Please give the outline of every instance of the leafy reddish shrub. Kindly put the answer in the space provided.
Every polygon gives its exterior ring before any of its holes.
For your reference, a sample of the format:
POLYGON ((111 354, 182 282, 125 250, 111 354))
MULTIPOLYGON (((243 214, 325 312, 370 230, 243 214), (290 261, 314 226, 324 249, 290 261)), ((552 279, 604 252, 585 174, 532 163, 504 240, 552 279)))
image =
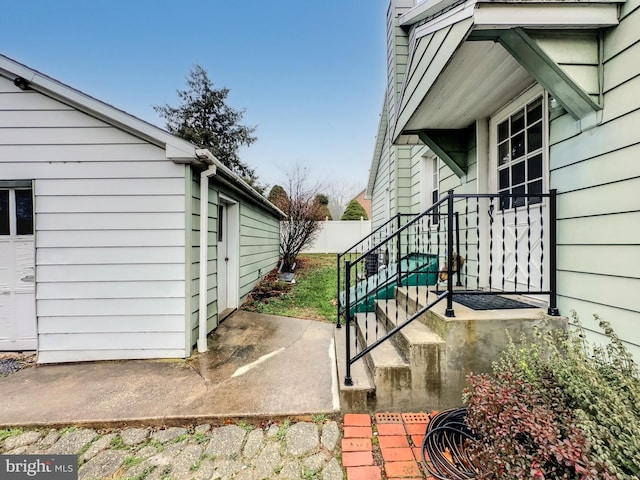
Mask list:
POLYGON ((572 331, 538 332, 533 339, 521 338, 518 346, 512 341, 493 367, 494 376, 469 376, 469 387, 465 392, 469 424, 480 440, 472 446, 474 463, 478 466, 478 478, 558 478, 639 480, 640 473, 640 375, 632 356, 607 322, 594 316, 609 343, 604 346, 589 346, 584 330, 574 313, 572 331))
POLYGON ((470 457, 478 470, 477 479, 614 479, 604 464, 596 462, 589 454, 589 445, 584 435, 576 425, 572 412, 557 399, 562 397, 557 385, 549 378, 537 379, 543 388, 507 372, 499 372, 493 378, 486 375, 469 376, 470 386, 466 392, 467 411, 467 421, 478 439, 470 445, 470 457))

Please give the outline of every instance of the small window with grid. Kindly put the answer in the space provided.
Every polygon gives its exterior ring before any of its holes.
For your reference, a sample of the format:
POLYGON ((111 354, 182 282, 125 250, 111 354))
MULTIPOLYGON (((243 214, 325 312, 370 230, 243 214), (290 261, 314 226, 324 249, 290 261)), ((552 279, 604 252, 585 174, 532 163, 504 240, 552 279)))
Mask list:
POLYGON ((501 199, 501 209, 507 209, 531 204, 540 203, 543 198, 534 196, 528 198, 519 195, 542 193, 543 185, 543 137, 544 133, 543 114, 543 99, 541 95, 508 117, 497 125, 498 179, 498 193, 516 195, 512 198, 508 197, 501 199))

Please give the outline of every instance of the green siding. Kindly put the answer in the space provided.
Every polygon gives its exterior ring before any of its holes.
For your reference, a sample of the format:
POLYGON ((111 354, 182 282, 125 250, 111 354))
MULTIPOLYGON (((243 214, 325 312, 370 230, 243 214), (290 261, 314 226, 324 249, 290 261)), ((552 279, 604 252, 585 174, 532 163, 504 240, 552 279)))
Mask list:
POLYGON ((279 219, 259 208, 254 205, 242 203, 240 208, 240 298, 244 299, 253 288, 259 279, 265 275, 277 265, 279 258, 279 219))
POLYGON ((386 201, 386 190, 389 186, 389 172, 390 152, 391 148, 388 139, 388 134, 385 141, 377 171, 372 196, 372 230, 383 224, 389 217, 389 213, 386 201))
POLYGON ((187 318, 189 322, 189 327, 186 335, 190 348, 194 345, 197 339, 199 284, 199 217, 199 201, 200 195, 199 176, 198 172, 188 166, 189 172, 186 176, 187 188, 186 187, 187 194, 191 201, 186 201, 187 209, 187 224, 185 232, 188 255, 186 257, 188 286, 187 303, 187 318))
POLYGON ((636 60, 640 54, 640 10, 636 1, 634 7, 625 4, 620 25, 607 33, 604 38, 604 106, 601 125, 580 133, 577 125, 567 114, 551 122, 550 185, 559 190, 558 205, 558 265, 559 307, 564 314, 576 311, 593 339, 600 340, 595 323, 590 318, 592 314, 598 314, 611 322, 618 335, 625 340, 640 359, 640 337, 637 326, 640 316, 640 304, 637 293, 640 283, 640 273, 632 259, 640 258, 640 182, 640 132, 637 127, 640 121, 640 66, 636 60))
MULTIPOLYGON (((209 332, 218 325, 217 296, 217 217, 220 192, 239 204, 240 237, 239 256, 239 291, 240 303, 252 289, 259 278, 259 274, 264 276, 277 265, 279 254, 279 220, 270 212, 216 181, 215 176, 210 178, 208 198, 209 208, 207 248, 207 328, 209 332)), ((189 268, 190 288, 190 297, 188 303, 188 310, 191 324, 191 342, 195 344, 198 332, 199 299, 200 209, 200 177, 198 172, 194 171, 190 184, 191 200, 190 226, 186 237, 191 247, 189 268)))

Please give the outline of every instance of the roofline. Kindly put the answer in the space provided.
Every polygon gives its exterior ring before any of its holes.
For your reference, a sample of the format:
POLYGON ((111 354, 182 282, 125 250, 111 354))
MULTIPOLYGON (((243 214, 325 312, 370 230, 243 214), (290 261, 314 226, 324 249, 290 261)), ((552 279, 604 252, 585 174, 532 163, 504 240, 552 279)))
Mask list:
MULTIPOLYGON (((401 15, 399 19, 399 25, 403 27, 408 27, 422 21, 427 18, 435 15, 457 4, 465 3, 469 0, 427 0, 420 3, 401 15)), ((470 0, 472 3, 476 0, 470 0)))
MULTIPOLYGON (((213 161, 212 165, 215 165, 217 169, 216 176, 222 174, 223 177, 232 182, 231 186, 238 191, 247 194, 252 198, 265 206, 282 219, 287 218, 287 215, 265 197, 258 192, 236 173, 231 170, 211 154, 213 161)), ((209 150, 203 149, 204 150, 210 154, 209 150)))
POLYGON ((55 99, 141 138, 166 149, 168 159, 185 160, 189 160, 195 163, 200 163, 195 152, 196 146, 154 125, 58 81, 42 73, 5 56, 0 54, 0 75, 5 77, 15 82, 17 78, 22 78, 25 82, 20 88, 33 90, 55 99))
POLYGON ((389 124, 387 108, 387 92, 385 91, 384 99, 380 117, 374 150, 371 164, 367 186, 365 190, 365 197, 371 197, 373 194, 373 190, 382 153, 384 146, 384 142, 389 124))
MULTIPOLYGON (((518 4, 526 4, 532 2, 525 2, 518 0, 504 0, 500 2, 493 0, 426 0, 418 4, 401 15, 399 19, 399 25, 406 28, 410 27, 420 22, 424 22, 436 17, 453 8, 463 4, 467 7, 485 3, 518 4)), ((540 0, 534 3, 543 4, 551 4, 555 3, 572 4, 622 4, 628 0, 540 0)))
POLYGON ((264 205, 282 218, 287 217, 284 213, 248 184, 238 175, 224 165, 207 149, 200 149, 193 144, 170 133, 163 129, 58 81, 44 74, 10 58, 0 54, 0 75, 11 80, 20 88, 32 90, 57 100, 164 149, 168 160, 183 164, 187 163, 200 167, 215 165, 219 171, 236 186, 239 191, 243 191, 251 197, 264 205))

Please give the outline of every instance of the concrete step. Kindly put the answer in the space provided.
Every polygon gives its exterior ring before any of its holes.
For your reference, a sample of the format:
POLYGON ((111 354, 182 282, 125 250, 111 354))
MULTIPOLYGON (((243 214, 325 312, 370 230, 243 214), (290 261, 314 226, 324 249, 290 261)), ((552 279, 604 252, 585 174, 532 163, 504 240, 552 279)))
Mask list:
MULTIPOLYGON (((339 389, 341 409, 344 412, 368 412, 373 411, 373 404, 375 404, 375 385, 371 376, 367 365, 364 360, 360 360, 351 365, 351 370, 350 374, 353 385, 349 386, 345 385, 346 369, 346 333, 347 327, 343 327, 334 329, 334 342, 335 346, 339 389)), ((356 340, 357 334, 355 324, 350 327, 350 337, 351 353, 357 352, 356 340)))
MULTIPOLYGON (((421 348, 444 343, 444 340, 430 329, 418 318, 404 327, 396 334, 391 338, 406 359, 411 362, 412 360, 412 349, 421 348)), ((393 329, 400 325, 404 324, 413 313, 409 312, 394 301, 388 301, 380 300, 376 302, 376 315, 381 325, 388 331, 393 329)))
MULTIPOLYGON (((435 333, 424 324, 420 322, 419 318, 401 328, 391 339, 410 366, 412 377, 411 385, 413 389, 424 390, 429 394, 435 394, 441 390, 443 375, 440 367, 445 347, 445 342, 443 338, 435 333)), ((381 301, 376 306, 376 312, 381 323, 390 329, 405 323, 410 316, 404 308, 400 308, 396 302, 387 302, 381 301)))
POLYGON ((435 294, 431 291, 435 287, 419 286, 417 287, 398 287, 396 291, 396 299, 400 308, 407 311, 411 315, 437 298, 435 294))
MULTIPOLYGON (((410 365, 391 340, 387 340, 376 347, 363 357, 370 373, 375 386, 375 401, 371 403, 374 411, 382 411, 395 408, 408 409, 412 408, 412 378, 410 365)), ((373 312, 356 314, 355 320, 358 327, 358 333, 359 351, 371 345, 386 334, 384 327, 378 323, 373 312)))

